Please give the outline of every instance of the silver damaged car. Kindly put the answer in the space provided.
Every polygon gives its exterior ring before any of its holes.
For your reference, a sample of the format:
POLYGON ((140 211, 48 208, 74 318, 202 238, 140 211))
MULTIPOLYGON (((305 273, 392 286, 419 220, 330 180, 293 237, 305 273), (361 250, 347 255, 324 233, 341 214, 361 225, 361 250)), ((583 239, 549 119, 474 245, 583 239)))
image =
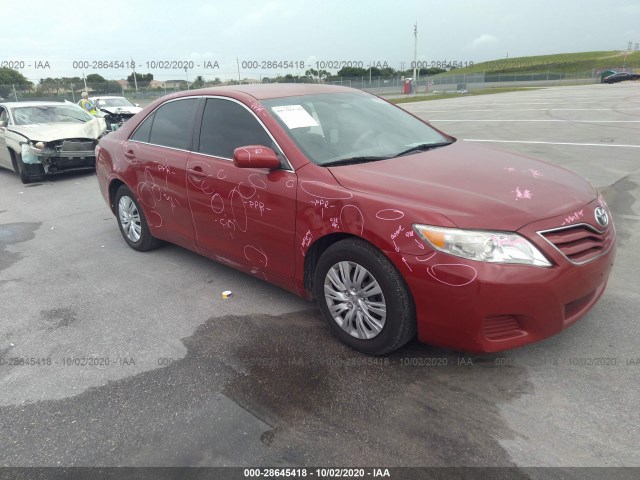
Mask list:
POLYGON ((74 104, 57 102, 9 102, 0 104, 0 166, 14 171, 19 174, 23 184, 42 179, 47 175, 63 171, 95 168, 95 149, 98 139, 107 131, 104 119, 94 117, 74 104))

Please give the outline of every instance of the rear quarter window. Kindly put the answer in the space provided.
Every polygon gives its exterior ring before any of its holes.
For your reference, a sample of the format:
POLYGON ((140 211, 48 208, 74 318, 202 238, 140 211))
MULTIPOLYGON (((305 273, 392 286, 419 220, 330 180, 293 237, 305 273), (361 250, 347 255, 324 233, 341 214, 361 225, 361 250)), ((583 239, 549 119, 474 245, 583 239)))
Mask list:
POLYGON ((193 130, 195 115, 199 100, 198 98, 187 98, 189 99, 174 100, 166 103, 161 106, 138 127, 131 138, 131 139, 156 145, 185 150, 189 150, 191 147, 193 130))

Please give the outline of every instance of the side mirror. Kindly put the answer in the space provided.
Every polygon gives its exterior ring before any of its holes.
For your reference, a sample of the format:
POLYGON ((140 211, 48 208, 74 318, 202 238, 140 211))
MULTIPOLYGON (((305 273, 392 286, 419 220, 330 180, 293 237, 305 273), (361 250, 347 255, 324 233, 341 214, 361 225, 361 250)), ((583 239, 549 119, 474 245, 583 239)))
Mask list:
POLYGON ((233 161, 235 166, 239 168, 258 168, 275 169, 280 167, 280 160, 274 151, 270 148, 260 145, 248 145, 250 146, 239 147, 234 150, 233 161))

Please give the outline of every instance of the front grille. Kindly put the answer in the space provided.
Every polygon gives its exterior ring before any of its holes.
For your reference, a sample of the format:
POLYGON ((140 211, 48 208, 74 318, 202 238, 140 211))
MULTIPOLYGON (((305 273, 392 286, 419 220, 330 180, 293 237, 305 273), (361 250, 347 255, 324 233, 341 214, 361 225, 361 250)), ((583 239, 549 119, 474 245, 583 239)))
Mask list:
POLYGON ((63 140, 61 147, 61 151, 66 152, 83 152, 95 150, 94 149, 96 141, 92 140, 63 140))
POLYGON ((498 315, 496 316, 486 317, 483 322, 483 331, 484 335, 487 339, 496 341, 514 338, 526 335, 526 331, 523 331, 516 317, 512 315, 498 315))
POLYGON ((575 264, 584 264, 597 258, 608 251, 613 241, 613 229, 609 228, 603 232, 599 231, 590 225, 586 224, 579 224, 563 228, 540 232, 538 233, 550 243, 571 262, 575 264))

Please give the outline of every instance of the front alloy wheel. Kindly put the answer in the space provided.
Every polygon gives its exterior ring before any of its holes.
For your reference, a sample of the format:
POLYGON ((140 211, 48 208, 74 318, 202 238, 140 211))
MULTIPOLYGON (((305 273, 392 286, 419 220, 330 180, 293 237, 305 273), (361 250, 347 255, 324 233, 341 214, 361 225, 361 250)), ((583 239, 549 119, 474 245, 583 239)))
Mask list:
POLYGON ((379 283, 367 269, 361 265, 348 261, 341 261, 332 266, 327 273, 324 284, 325 299, 334 321, 347 333, 355 338, 364 340, 373 338, 380 334, 385 325, 387 313, 385 298, 379 283))
POLYGON ((355 350, 372 355, 381 355, 397 349, 409 341, 416 333, 415 307, 409 290, 403 277, 387 257, 373 245, 359 238, 349 238, 336 242, 324 251, 317 262, 314 273, 313 292, 323 316, 328 323, 333 333, 344 343, 355 350))

